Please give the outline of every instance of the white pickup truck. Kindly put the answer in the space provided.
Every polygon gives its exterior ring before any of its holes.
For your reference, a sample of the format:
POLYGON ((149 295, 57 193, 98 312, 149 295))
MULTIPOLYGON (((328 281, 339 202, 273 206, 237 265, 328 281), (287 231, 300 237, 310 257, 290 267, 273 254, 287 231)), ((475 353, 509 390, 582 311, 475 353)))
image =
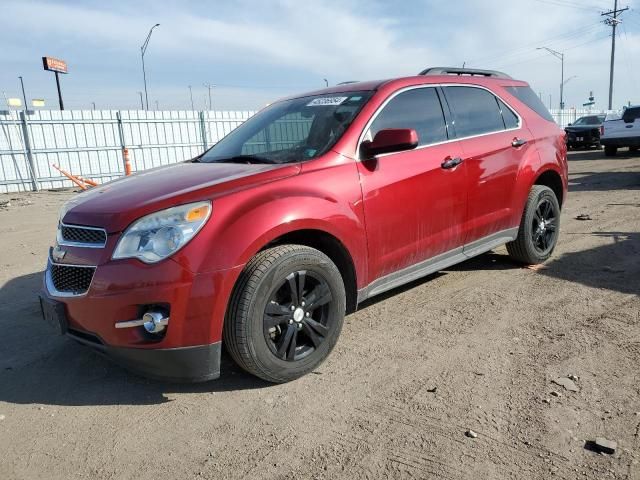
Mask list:
POLYGON ((615 112, 607 114, 602 128, 600 142, 605 147, 605 156, 615 156, 617 152, 618 148, 629 147, 629 151, 637 151, 640 147, 640 105, 626 107, 622 112, 615 112))

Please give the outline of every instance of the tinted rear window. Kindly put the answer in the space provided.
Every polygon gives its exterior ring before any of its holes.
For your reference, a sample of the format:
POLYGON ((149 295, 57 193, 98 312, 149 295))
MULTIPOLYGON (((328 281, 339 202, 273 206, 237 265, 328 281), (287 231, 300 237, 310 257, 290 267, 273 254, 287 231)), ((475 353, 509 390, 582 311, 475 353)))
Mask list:
POLYGON ((640 107, 630 107, 626 109, 625 110, 622 116, 624 121, 628 123, 633 123, 636 119, 640 118, 640 107))
POLYGON ((504 130, 505 126, 502 115, 495 96, 488 91, 480 88, 470 87, 453 86, 449 87, 444 87, 446 98, 453 112, 455 121, 454 125, 456 134, 459 138, 466 137, 504 130))
POLYGON ((505 89, 513 95, 543 118, 554 123, 554 119, 538 96, 534 92, 530 87, 518 86, 505 87, 505 89))

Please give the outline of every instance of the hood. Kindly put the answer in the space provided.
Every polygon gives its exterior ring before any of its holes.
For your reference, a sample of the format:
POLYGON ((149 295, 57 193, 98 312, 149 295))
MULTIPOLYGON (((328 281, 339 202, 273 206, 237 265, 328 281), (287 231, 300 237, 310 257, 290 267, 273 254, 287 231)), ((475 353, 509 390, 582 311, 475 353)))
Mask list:
POLYGON ((62 219, 63 223, 102 227, 111 233, 123 230, 134 220, 144 215, 176 205, 202 200, 210 200, 235 190, 295 175, 299 172, 300 168, 298 164, 275 165, 220 163, 189 163, 176 164, 149 170, 104 184, 86 191, 72 198, 63 208, 62 219))

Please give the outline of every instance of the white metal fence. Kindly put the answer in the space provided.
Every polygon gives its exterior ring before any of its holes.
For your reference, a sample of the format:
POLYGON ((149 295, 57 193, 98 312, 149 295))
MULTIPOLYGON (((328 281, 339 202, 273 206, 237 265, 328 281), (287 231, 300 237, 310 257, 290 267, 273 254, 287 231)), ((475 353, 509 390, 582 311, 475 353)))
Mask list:
POLYGON ((4 192, 71 187, 72 183, 52 166, 54 164, 73 174, 103 182, 124 175, 123 149, 128 148, 133 171, 179 162, 193 157, 212 145, 252 115, 251 111, 212 112, 178 111, 41 111, 28 114, 16 111, 0 112, 0 192, 4 192))
POLYGON ((570 124, 575 122, 579 117, 587 115, 592 115, 605 114, 609 111, 605 110, 590 109, 584 108, 578 109, 574 108, 559 110, 561 109, 551 109, 550 112, 557 124, 564 128, 570 124))
MULTIPOLYGON (((133 171, 179 162, 193 157, 212 145, 252 115, 252 111, 199 112, 194 111, 50 111, 30 112, 0 111, 0 193, 29 190, 71 187, 73 183, 51 166, 54 164, 71 173, 103 182, 124 175, 123 149, 128 148, 133 171)), ((584 115, 606 113, 602 110, 584 109, 555 109, 550 111, 558 124, 563 127, 584 115)), ((303 119, 288 119, 281 127, 298 133, 308 127, 303 119)), ((259 150, 263 143, 278 142, 281 136, 276 129, 272 138, 256 138, 253 146, 259 150)))

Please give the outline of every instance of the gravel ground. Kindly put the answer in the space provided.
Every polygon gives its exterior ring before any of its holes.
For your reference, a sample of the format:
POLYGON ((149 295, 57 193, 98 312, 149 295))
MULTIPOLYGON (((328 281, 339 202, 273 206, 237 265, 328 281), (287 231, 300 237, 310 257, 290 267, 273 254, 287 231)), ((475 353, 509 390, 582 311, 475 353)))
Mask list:
POLYGON ((0 196, 0 203, 11 201, 0 212, 0 479, 316 478, 569 479, 640 478, 640 312, 640 156, 624 152, 612 160, 595 151, 570 154, 571 192, 563 213, 561 241, 552 259, 541 268, 528 269, 509 262, 504 247, 375 299, 348 317, 334 353, 316 372, 290 384, 273 386, 252 378, 224 357, 222 378, 199 386, 163 384, 136 377, 70 340, 52 336, 40 318, 36 297, 48 247, 54 236, 58 208, 71 194, 65 191, 0 196), (618 442, 614 455, 595 453, 590 442, 600 436, 618 442), (569 391, 552 380, 571 375, 579 391, 569 391), (585 213, 591 220, 575 219, 585 213))

